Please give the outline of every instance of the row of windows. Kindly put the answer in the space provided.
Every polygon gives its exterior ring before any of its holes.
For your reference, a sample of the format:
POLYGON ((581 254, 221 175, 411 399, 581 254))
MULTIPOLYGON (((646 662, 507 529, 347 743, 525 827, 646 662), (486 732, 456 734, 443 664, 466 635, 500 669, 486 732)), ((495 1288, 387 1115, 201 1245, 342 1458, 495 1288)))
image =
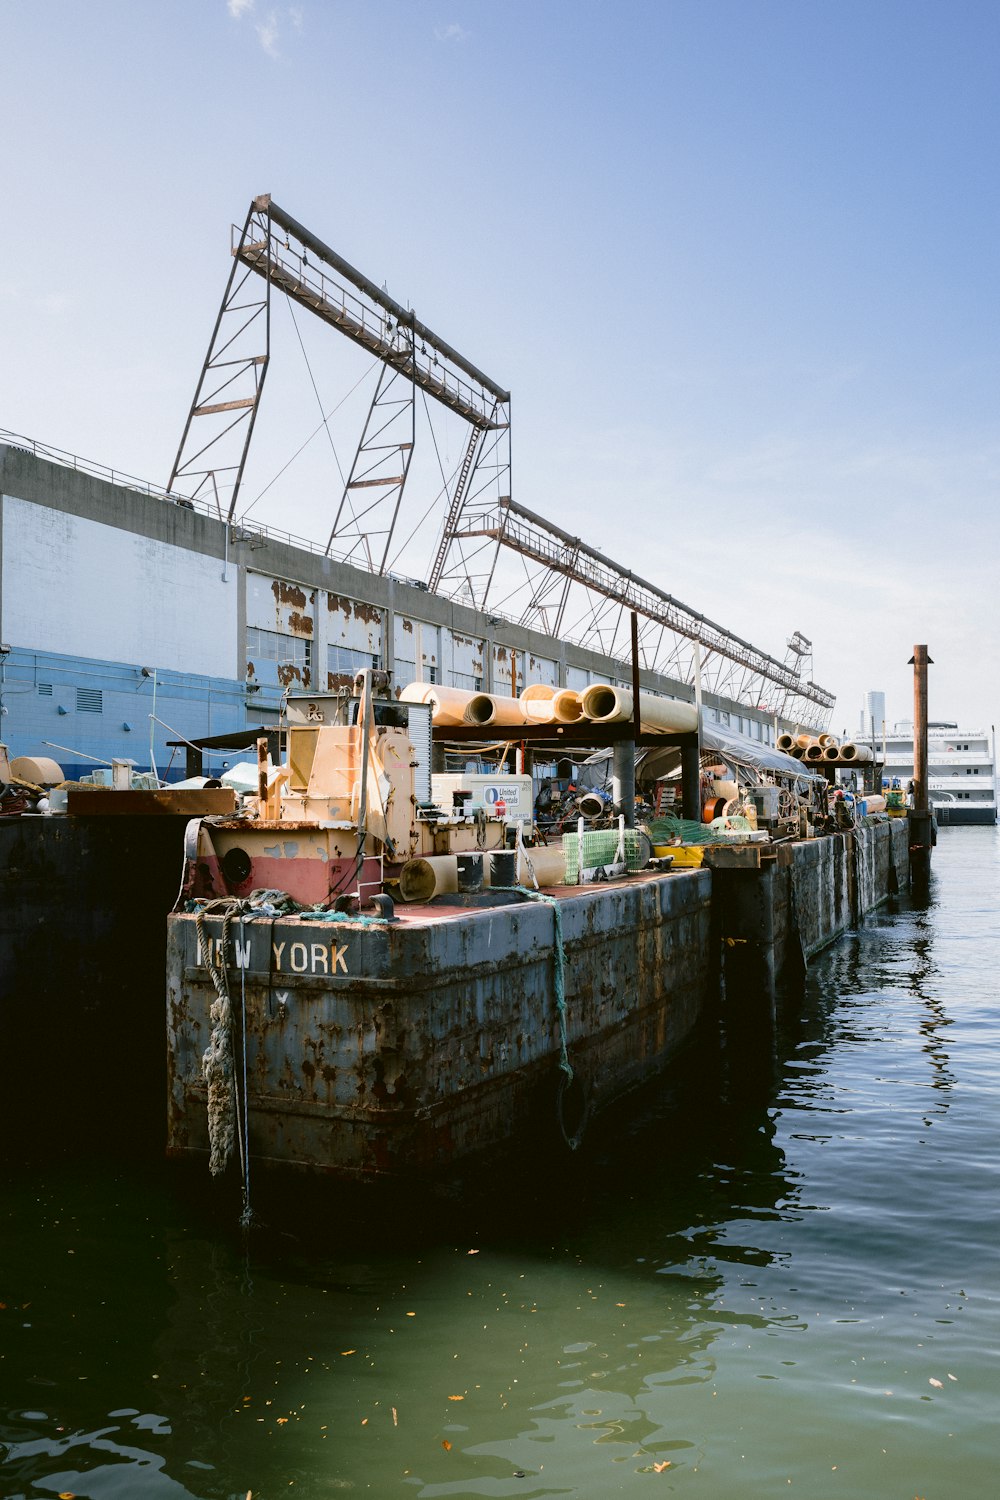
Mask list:
POLYGON ((358 672, 368 668, 379 669, 381 665, 381 659, 378 655, 336 645, 329 645, 327 653, 327 669, 329 673, 354 676, 358 672))
POLYGON ((247 627, 247 654, 250 661, 260 660, 273 661, 283 665, 291 665, 303 670, 311 669, 311 641, 297 637, 255 627, 247 627))

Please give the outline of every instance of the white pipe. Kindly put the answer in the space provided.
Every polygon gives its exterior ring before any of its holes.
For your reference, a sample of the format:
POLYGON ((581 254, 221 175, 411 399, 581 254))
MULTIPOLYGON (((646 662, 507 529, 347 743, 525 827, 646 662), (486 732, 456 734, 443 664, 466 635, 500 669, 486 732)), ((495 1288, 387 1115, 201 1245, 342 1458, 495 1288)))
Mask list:
POLYGON ((433 722, 440 725, 459 725, 465 722, 464 715, 466 707, 471 700, 479 695, 473 692, 437 684, 414 682, 403 687, 399 701, 431 703, 433 722))
POLYGON ((580 693, 572 689, 562 689, 557 692, 552 700, 552 712, 554 720, 561 723, 574 723, 579 721, 583 716, 582 702, 580 693))
MULTIPOLYGON (((640 728, 653 732, 690 732, 698 728, 698 712, 695 705, 680 701, 640 692, 639 699, 640 728)), ((584 716, 601 723, 625 722, 633 719, 633 696, 630 691, 602 684, 593 684, 585 692, 582 699, 584 716)))
POLYGON ((529 848, 521 845, 518 850, 518 860, 517 867, 519 883, 532 888, 534 883, 531 878, 532 870, 539 887, 565 885, 566 865, 565 856, 561 846, 536 846, 529 848))
POLYGON ((485 726, 500 725, 524 725, 528 719, 525 705, 518 699, 482 693, 472 697, 464 708, 464 722, 485 726))
POLYGON ((519 700, 522 704, 529 722, 553 722, 553 701, 558 691, 557 687, 547 684, 535 683, 523 688, 519 695, 519 700))
POLYGON ((399 889, 402 900, 419 902, 428 901, 437 894, 458 892, 457 869, 457 856, 452 854, 411 859, 402 866, 399 877, 399 889))

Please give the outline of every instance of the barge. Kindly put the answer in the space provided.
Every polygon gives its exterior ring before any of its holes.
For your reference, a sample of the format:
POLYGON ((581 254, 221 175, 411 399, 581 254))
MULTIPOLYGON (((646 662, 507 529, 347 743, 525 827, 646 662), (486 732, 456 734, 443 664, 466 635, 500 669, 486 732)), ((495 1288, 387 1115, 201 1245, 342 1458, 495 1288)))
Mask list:
POLYGON ((703 850, 690 868, 626 855, 625 829, 603 833, 608 863, 585 868, 584 834, 575 853, 582 868, 556 878, 503 812, 488 818, 459 799, 448 809, 429 798, 415 704, 378 704, 368 680, 343 725, 325 724, 322 704, 290 729, 285 767, 262 766, 259 792, 236 818, 200 820, 189 829, 183 900, 167 922, 168 1154, 207 1160, 216 1173, 236 1158, 346 1180, 402 1179, 444 1173, 472 1155, 527 1140, 578 1145, 589 1118, 666 1067, 722 988, 730 1005, 772 1004, 789 954, 806 960, 906 879, 906 821, 861 823, 821 838, 731 842, 703 850), (418 887, 431 900, 397 901, 415 865, 432 878, 418 887))

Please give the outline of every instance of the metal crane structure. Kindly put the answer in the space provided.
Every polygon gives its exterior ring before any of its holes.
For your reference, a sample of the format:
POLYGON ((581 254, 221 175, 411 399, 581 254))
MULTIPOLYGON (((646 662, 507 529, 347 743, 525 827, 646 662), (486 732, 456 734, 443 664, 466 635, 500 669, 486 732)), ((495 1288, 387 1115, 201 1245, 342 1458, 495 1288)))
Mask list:
POLYGON ((231 249, 233 264, 167 488, 211 501, 231 525, 236 515, 245 466, 271 355, 271 295, 276 289, 369 351, 380 364, 379 378, 335 515, 326 551, 379 574, 388 571, 390 549, 414 448, 417 391, 423 392, 465 420, 470 430, 462 461, 446 486, 447 517, 429 586, 479 599, 493 560, 480 545, 452 548, 447 540, 457 518, 509 491, 510 395, 474 365, 266 195, 253 199, 241 230, 233 225, 231 249))
POLYGON ((542 517, 508 499, 501 499, 492 515, 481 515, 465 523, 462 539, 484 538, 510 549, 536 567, 513 597, 528 596, 518 623, 570 639, 623 662, 631 656, 630 611, 638 615, 640 665, 693 686, 699 679, 703 690, 804 725, 826 727, 835 703, 835 696, 806 678, 800 668, 804 654, 811 664, 811 645, 797 632, 795 639, 808 650, 783 664, 542 517))
POLYGON ((796 631, 784 663, 766 654, 535 513, 515 504, 510 495, 510 394, 264 194, 252 200, 242 230, 233 225, 232 268, 167 489, 211 501, 232 526, 270 357, 272 289, 276 289, 366 349, 379 363, 378 381, 334 517, 326 552, 379 575, 389 571, 390 552, 415 444, 418 390, 464 419, 469 428, 462 459, 442 487, 443 515, 426 587, 495 615, 516 600, 519 623, 555 637, 564 636, 615 660, 630 658, 630 611, 638 613, 641 664, 650 670, 790 721, 825 729, 836 698, 810 680, 811 644, 796 631), (525 579, 497 603, 490 603, 503 550, 518 556, 525 579))

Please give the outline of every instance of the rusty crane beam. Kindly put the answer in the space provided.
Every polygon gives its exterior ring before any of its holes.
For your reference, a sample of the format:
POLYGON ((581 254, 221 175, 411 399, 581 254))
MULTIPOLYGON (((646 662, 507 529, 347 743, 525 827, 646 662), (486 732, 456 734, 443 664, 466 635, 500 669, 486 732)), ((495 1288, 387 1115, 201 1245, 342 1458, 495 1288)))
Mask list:
MULTIPOLYGON (((542 566, 544 572, 521 621, 557 636, 564 630, 570 587, 575 584, 617 607, 610 620, 591 609, 596 648, 614 656, 614 638, 624 616, 633 610, 654 628, 645 632, 647 666, 676 675, 679 665, 676 637, 698 644, 702 652, 700 667, 706 672, 710 655, 734 666, 742 674, 727 695, 758 708, 766 701, 768 708, 787 717, 806 718, 793 710, 808 704, 811 718, 830 716, 836 696, 795 673, 789 666, 750 644, 534 512, 504 497, 490 514, 481 514, 458 535, 495 542, 542 566), (557 577, 567 585, 559 589, 554 619, 544 616, 541 597, 557 577)), ((627 642, 622 641, 621 658, 628 659, 627 642)), ((689 659, 686 676, 692 676, 689 659)))

